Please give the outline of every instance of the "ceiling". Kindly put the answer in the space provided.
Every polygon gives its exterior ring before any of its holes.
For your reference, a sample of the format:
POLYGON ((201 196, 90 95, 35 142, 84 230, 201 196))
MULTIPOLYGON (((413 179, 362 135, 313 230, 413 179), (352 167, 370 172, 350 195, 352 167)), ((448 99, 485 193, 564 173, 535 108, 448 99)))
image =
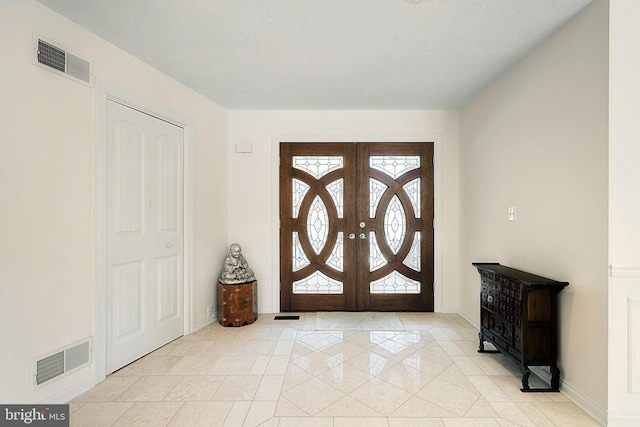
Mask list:
POLYGON ((43 4, 228 109, 457 109, 466 103, 548 36, 587 6, 591 0, 125 0, 37 0, 43 4))

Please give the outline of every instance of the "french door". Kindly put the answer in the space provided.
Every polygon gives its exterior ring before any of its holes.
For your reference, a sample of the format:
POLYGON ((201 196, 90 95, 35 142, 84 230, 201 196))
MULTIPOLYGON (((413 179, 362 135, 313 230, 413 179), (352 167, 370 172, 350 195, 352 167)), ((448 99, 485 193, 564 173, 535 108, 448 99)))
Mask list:
POLYGON ((280 147, 280 253, 281 309, 285 311, 433 311, 433 143, 283 143, 280 147))

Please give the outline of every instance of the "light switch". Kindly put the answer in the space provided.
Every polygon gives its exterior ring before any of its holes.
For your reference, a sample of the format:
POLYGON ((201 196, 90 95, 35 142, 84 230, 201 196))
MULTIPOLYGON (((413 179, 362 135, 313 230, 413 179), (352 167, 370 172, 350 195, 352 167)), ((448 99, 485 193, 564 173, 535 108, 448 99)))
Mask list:
POLYGON ((508 207, 508 221, 516 221, 517 217, 516 213, 516 207, 508 207))

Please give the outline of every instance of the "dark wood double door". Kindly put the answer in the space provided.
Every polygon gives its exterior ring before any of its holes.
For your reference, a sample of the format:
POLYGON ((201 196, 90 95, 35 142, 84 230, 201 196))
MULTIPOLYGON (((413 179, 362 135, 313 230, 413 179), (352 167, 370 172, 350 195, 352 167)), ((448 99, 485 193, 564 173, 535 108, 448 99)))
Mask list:
POLYGON ((433 143, 283 143, 280 147, 280 267, 282 311, 433 311, 433 143))

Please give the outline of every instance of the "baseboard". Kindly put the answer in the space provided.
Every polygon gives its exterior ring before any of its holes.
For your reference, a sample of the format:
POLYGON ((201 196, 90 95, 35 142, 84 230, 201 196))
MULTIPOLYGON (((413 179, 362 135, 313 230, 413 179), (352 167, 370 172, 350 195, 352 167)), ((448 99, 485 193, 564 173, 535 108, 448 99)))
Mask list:
POLYGON ((192 333, 197 331, 213 323, 217 320, 217 312, 212 314, 213 315, 195 323, 194 326, 192 333))
POLYGON ((466 314, 465 313, 457 312, 457 314, 464 318, 467 321, 476 328, 479 329, 480 325, 477 319, 473 318, 472 318, 466 314))
MULTIPOLYGON (((560 377, 560 387, 561 393, 598 422, 604 426, 612 427, 614 425, 606 422, 608 417, 607 411, 585 396, 574 388, 560 377)), ((640 425, 638 422, 639 418, 635 418, 635 423, 627 424, 620 424, 620 426, 636 426, 640 425)))
POLYGON ((62 391, 41 401, 40 404, 64 404, 70 401, 76 397, 95 387, 96 383, 96 379, 92 377, 84 381, 62 391))
POLYGON ((607 427, 635 427, 640 426, 640 413, 634 413, 630 414, 626 413, 621 414, 609 414, 608 419, 607 427))

